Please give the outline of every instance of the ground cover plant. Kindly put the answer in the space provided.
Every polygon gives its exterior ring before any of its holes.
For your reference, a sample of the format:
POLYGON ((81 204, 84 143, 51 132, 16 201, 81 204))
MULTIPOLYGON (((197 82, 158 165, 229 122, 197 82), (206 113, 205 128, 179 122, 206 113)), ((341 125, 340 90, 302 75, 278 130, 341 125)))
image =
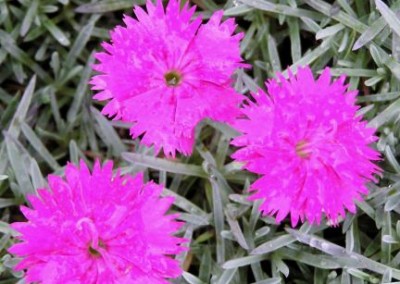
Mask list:
MULTIPOLYGON (((112 160, 122 176, 138 176, 137 184, 153 181, 164 186, 160 200, 173 200, 170 211, 183 225, 171 225, 170 230, 186 240, 187 250, 176 249, 170 251, 183 270, 183 274, 175 279, 176 269, 168 269, 172 283, 395 283, 400 282, 400 196, 398 192, 400 185, 399 143, 400 127, 400 1, 364 0, 236 0, 228 1, 192 0, 187 4, 198 6, 194 17, 201 15, 205 24, 218 10, 224 10, 224 19, 233 18, 238 25, 234 33, 244 33, 240 45, 240 55, 246 65, 233 74, 233 86, 236 92, 249 98, 261 89, 266 90, 264 83, 267 79, 276 78, 278 71, 286 76, 304 66, 310 66, 315 78, 322 76, 327 65, 335 80, 345 74, 349 90, 358 90, 355 103, 360 107, 357 111, 376 132, 377 139, 373 146, 382 156, 375 164, 382 170, 365 172, 365 176, 376 173, 376 182, 367 183, 368 193, 356 201, 356 212, 329 218, 322 217, 321 221, 300 217, 304 223, 286 216, 278 225, 275 216, 261 215, 262 199, 248 200, 249 188, 260 176, 243 169, 234 154, 242 145, 230 145, 233 138, 237 141, 239 132, 221 120, 202 119, 193 131, 194 138, 179 149, 173 158, 173 148, 158 152, 139 143, 141 137, 133 140, 130 135, 131 123, 110 119, 100 114, 106 102, 92 100, 97 90, 91 90, 90 79, 98 73, 91 68, 96 62, 95 53, 102 50, 101 42, 110 40, 109 30, 122 23, 123 14, 133 17, 133 5, 144 5, 145 1, 120 0, 104 1, 64 0, 6 0, 0 2, 0 160, 0 249, 0 283, 24 283, 24 273, 13 269, 20 260, 18 252, 8 249, 18 242, 16 229, 10 223, 27 221, 19 206, 36 203, 26 196, 37 193, 37 188, 58 187, 47 175, 64 176, 66 171, 74 172, 72 164, 85 164, 100 171, 97 161, 112 160)), ((354 157, 354 171, 361 169, 356 156, 360 140, 348 142, 349 151, 354 157)), ((107 246, 100 239, 89 248, 92 255, 96 256, 107 246)), ((281 165, 275 181, 285 181, 291 173, 281 165)), ((305 141, 296 148, 301 156, 309 157, 305 141)), ((104 217, 108 204, 94 212, 104 217)), ((60 283, 53 275, 42 283, 60 283)), ((179 75, 171 73, 168 80, 174 84, 179 75)), ((104 166, 104 172, 111 172, 110 165, 104 166)), ((94 232, 86 221, 89 234, 94 232)), ((315 108, 323 106, 325 102, 320 102, 315 108)), ((112 199, 105 196, 99 200, 112 199)))

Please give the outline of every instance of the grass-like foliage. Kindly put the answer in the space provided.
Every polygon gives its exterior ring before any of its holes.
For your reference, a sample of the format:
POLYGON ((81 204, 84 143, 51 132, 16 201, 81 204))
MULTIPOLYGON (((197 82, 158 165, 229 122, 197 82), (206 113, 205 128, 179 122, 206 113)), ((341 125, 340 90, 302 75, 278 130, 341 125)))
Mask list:
POLYGON ((11 270, 18 260, 6 251, 15 241, 15 233, 8 224, 25 220, 17 207, 26 202, 25 196, 47 186, 45 177, 50 174, 62 175, 67 161, 75 163, 82 159, 90 165, 97 158, 103 161, 112 159, 123 173, 133 174, 144 171, 145 180, 153 180, 165 186, 164 196, 175 196, 174 209, 186 223, 179 235, 189 240, 191 249, 177 256, 185 272, 173 283, 236 283, 400 283, 400 242, 400 1, 366 0, 192 0, 205 20, 215 11, 222 9, 227 17, 235 17, 239 31, 246 33, 241 45, 242 57, 254 68, 236 72, 235 89, 244 95, 264 87, 264 81, 288 69, 308 65, 318 74, 329 65, 334 76, 345 74, 350 89, 359 89, 358 103, 361 107, 359 111, 377 131, 379 138, 375 147, 383 154, 379 166, 384 170, 377 184, 368 184, 370 192, 363 202, 357 202, 357 214, 350 214, 335 227, 331 227, 324 219, 319 227, 306 223, 291 229, 289 220, 278 226, 272 217, 262 217, 258 209, 260 203, 247 201, 247 189, 256 176, 243 170, 229 156, 236 150, 228 143, 238 134, 228 126, 205 120, 196 129, 196 145, 192 156, 170 159, 160 155, 154 157, 152 150, 142 146, 130 138, 127 124, 109 120, 100 114, 102 103, 93 101, 89 81, 93 74, 94 52, 100 49, 100 42, 109 40, 109 30, 121 22, 123 13, 131 15, 133 5, 143 5, 141 0, 8 0, 0 1, 0 219, 0 284, 17 283, 24 274, 11 270))

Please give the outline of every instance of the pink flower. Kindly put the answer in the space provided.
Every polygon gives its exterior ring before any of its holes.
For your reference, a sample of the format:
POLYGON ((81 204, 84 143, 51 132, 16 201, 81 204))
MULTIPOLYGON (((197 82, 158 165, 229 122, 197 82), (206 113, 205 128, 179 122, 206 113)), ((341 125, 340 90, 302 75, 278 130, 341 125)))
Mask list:
POLYGON ((142 174, 135 177, 128 176, 112 175, 112 162, 108 162, 102 167, 96 162, 92 174, 82 161, 79 168, 69 163, 65 172, 66 180, 50 175, 48 179, 51 191, 43 189, 39 190, 39 197, 33 196, 28 198, 34 208, 20 207, 28 222, 13 223, 12 227, 20 233, 20 242, 12 246, 8 251, 24 259, 16 266, 17 270, 27 269, 26 278, 27 283, 66 284, 74 284, 85 283, 89 284, 136 283, 142 284, 155 283, 169 283, 164 279, 178 277, 182 272, 177 261, 167 256, 176 254, 185 249, 181 244, 184 239, 172 236, 182 225, 175 221, 176 215, 164 215, 173 202, 173 198, 159 198, 162 187, 151 182, 144 184, 142 174))
POLYGON ((254 96, 255 103, 249 101, 242 111, 244 118, 237 120, 237 127, 243 134, 235 139, 231 144, 242 147, 232 156, 238 161, 245 162, 245 168, 262 176, 251 185, 251 190, 256 192, 249 199, 264 199, 260 209, 264 214, 276 214, 276 221, 280 222, 290 213, 292 226, 296 226, 299 220, 319 223, 323 213, 332 224, 337 224, 339 216, 345 217, 345 208, 353 213, 357 210, 354 201, 361 199, 361 194, 367 194, 366 182, 374 179, 374 174, 379 173, 380 169, 370 161, 379 160, 379 153, 368 146, 377 139, 374 135, 374 129, 368 128, 362 118, 355 114, 358 108, 355 104, 356 91, 348 91, 344 75, 331 83, 330 71, 327 67, 318 79, 314 80, 311 69, 307 67, 298 69, 297 77, 289 73, 289 80, 278 74, 278 80, 271 80, 267 83, 268 95, 261 91, 254 96))
POLYGON ((191 20, 196 7, 188 8, 187 4, 181 9, 178 0, 170 0, 165 12, 161 0, 155 5, 149 0, 147 0, 147 13, 138 6, 134 10, 137 20, 127 16, 123 17, 126 27, 118 26, 111 32, 111 44, 103 43, 104 52, 97 53, 96 57, 100 62, 93 68, 102 74, 93 77, 91 82, 93 90, 100 91, 93 97, 99 101, 108 100, 107 104, 102 111, 103 114, 132 123, 131 134, 133 138, 143 135, 141 143, 148 146, 154 145, 157 153, 162 147, 165 154, 175 156, 176 151, 189 155, 192 151, 194 140, 194 129, 200 120, 208 118, 224 122, 232 122, 238 113, 237 107, 243 99, 233 90, 231 77, 236 69, 247 65, 241 63, 239 43, 244 34, 233 35, 236 26, 232 18, 221 23, 223 11, 216 12, 205 25, 200 18, 191 20))

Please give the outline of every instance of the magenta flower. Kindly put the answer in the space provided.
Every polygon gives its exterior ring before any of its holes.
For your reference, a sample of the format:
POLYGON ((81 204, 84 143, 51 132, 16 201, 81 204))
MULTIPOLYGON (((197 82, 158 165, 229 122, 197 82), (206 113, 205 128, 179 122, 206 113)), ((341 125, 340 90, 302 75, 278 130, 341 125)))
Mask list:
POLYGON ((303 223, 306 219, 311 223, 319 223, 323 213, 332 224, 337 224, 339 216, 345 217, 345 208, 353 213, 357 210, 354 201, 361 199, 361 194, 367 194, 366 182, 374 179, 373 175, 381 171, 372 161, 379 160, 379 153, 368 146, 376 140, 374 129, 368 128, 362 118, 355 113, 358 108, 355 104, 356 91, 348 91, 344 75, 331 83, 330 71, 327 67, 318 79, 314 80, 311 69, 306 67, 298 70, 297 77, 289 73, 289 80, 280 75, 277 80, 271 80, 267 83, 268 95, 261 91, 254 96, 255 103, 250 101, 242 110, 244 118, 237 120, 237 128, 244 134, 234 139, 232 145, 243 147, 232 156, 238 161, 245 162, 245 168, 262 176, 251 185, 251 190, 256 192, 249 199, 264 199, 260 209, 264 214, 276 214, 276 221, 280 222, 290 213, 292 226, 296 225, 300 219, 303 223))
POLYGON ((117 26, 111 33, 111 44, 103 43, 104 52, 97 53, 96 57, 100 62, 93 68, 102 74, 93 77, 91 82, 93 90, 100 90, 93 98, 100 100, 109 100, 102 113, 111 117, 133 123, 131 134, 133 138, 143 135, 141 142, 148 146, 154 145, 156 153, 162 148, 166 155, 175 156, 176 151, 189 155, 192 151, 194 140, 194 129, 200 120, 208 118, 224 122, 232 122, 238 113, 237 107, 241 101, 241 96, 236 93, 232 87, 232 75, 237 68, 247 66, 241 62, 239 43, 244 34, 233 35, 236 26, 233 19, 221 22, 223 11, 215 12, 207 23, 203 25, 200 18, 191 20, 196 7, 189 9, 187 4, 181 9, 178 0, 170 0, 165 12, 162 1, 158 0, 155 6, 147 0, 147 13, 138 6, 134 10, 137 20, 125 15, 124 22, 127 27, 117 26))
POLYGON ((166 278, 178 277, 182 272, 177 261, 167 255, 175 255, 185 249, 181 245, 184 239, 172 236, 182 225, 175 221, 176 215, 164 215, 173 202, 173 198, 159 198, 162 187, 151 182, 144 184, 142 174, 135 177, 127 176, 113 175, 111 162, 106 163, 102 169, 97 161, 92 174, 82 161, 79 169, 70 163, 66 168, 66 180, 50 175, 48 179, 51 191, 43 189, 39 190, 39 197, 33 196, 28 198, 34 208, 20 207, 28 222, 13 223, 12 227, 18 231, 21 242, 12 246, 8 251, 24 259, 16 266, 16 270, 27 269, 26 278, 27 283, 70 284, 85 283, 89 284, 136 283, 142 284, 155 283, 167 283, 166 278))

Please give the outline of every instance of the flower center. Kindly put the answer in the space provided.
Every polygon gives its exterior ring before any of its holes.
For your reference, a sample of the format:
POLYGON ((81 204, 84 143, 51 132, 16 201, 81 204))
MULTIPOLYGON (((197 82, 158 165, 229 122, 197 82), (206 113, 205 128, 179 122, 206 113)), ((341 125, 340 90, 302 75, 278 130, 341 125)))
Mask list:
POLYGON ((303 139, 304 140, 301 140, 296 144, 295 149, 296 153, 300 158, 305 159, 309 158, 311 154, 311 150, 309 146, 309 142, 308 141, 303 139))
POLYGON ((167 85, 173 87, 178 86, 181 81, 182 77, 180 73, 174 70, 165 74, 164 77, 167 85))
MULTIPOLYGON (((98 249, 98 248, 94 248, 91 244, 88 249, 89 254, 94 257, 97 258, 101 256, 101 254, 98 249)), ((103 249, 106 247, 104 243, 100 240, 99 239, 98 246, 100 248, 104 248, 103 249)))

